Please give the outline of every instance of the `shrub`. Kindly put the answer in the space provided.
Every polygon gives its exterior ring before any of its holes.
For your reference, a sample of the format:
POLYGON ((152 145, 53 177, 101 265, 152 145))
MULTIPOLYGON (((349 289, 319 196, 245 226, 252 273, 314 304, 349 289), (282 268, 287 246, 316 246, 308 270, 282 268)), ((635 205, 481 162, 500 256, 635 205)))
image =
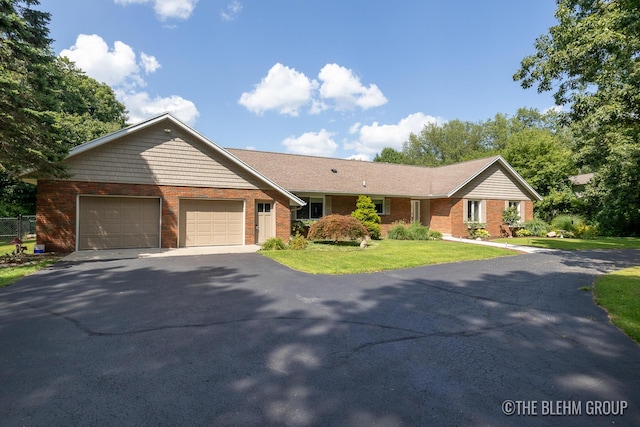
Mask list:
POLYGON ((574 215, 559 215, 552 219, 551 224, 551 228, 557 230, 563 230, 567 231, 574 232, 576 227, 584 225, 584 220, 580 216, 574 215))
POLYGON ((490 234, 486 229, 482 228, 479 228, 475 229, 470 229, 469 232, 470 237, 475 239, 480 238, 484 240, 486 240, 490 238, 490 234))
POLYGON ((299 233, 296 233, 289 241, 288 245, 288 249, 295 250, 303 250, 307 248, 309 243, 309 242, 304 236, 299 233))
POLYGON ((367 230, 369 235, 373 239, 379 239, 381 234, 381 225, 380 227, 381 220, 376 211, 375 205, 369 197, 364 195, 360 195, 356 204, 356 210, 350 215, 360 221, 367 230))
POLYGON ((580 224, 574 228, 574 232, 577 237, 583 239, 595 239, 598 235, 598 228, 594 225, 580 224))
POLYGON ((308 232, 311 225, 317 221, 315 220, 296 220, 292 222, 291 229, 291 234, 294 235, 299 234, 304 237, 308 236, 308 232))
POLYGON ((517 237, 528 237, 532 235, 532 232, 525 228, 521 228, 521 229, 516 230, 515 235, 517 237))
POLYGON ((441 240, 443 236, 442 233, 436 230, 429 230, 429 240, 441 240))
POLYGON ((409 233, 403 222, 394 224, 388 233, 388 238, 394 240, 410 240, 411 238, 409 233))
POLYGON ((286 249, 286 246, 282 239, 278 237, 274 237, 267 239, 262 245, 262 250, 282 250, 286 249))
POLYGON ((541 219, 538 218, 534 218, 525 223, 525 229, 529 231, 533 236, 544 236, 548 233, 549 227, 547 223, 541 219))
POLYGON ((510 206, 510 207, 502 211, 502 221, 509 226, 514 226, 518 224, 521 220, 520 216, 519 216, 517 208, 514 206, 510 206))
POLYGON ((330 240, 334 241, 345 240, 356 240, 364 237, 368 234, 367 230, 359 220, 351 216, 333 214, 324 217, 312 225, 309 230, 308 238, 311 240, 330 240))
POLYGON ((407 230, 410 240, 429 240, 429 228, 417 222, 413 222, 408 228, 407 230))

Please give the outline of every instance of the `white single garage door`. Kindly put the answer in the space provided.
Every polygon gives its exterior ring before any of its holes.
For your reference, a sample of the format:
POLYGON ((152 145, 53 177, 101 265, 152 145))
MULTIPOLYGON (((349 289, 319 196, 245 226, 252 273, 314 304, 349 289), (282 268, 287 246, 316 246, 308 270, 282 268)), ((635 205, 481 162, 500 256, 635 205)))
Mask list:
POLYGON ((155 198, 79 196, 79 216, 78 249, 82 250, 91 249, 146 248, 158 248, 160 243, 160 198, 155 198))
POLYGON ((244 213, 242 201, 217 200, 197 200, 185 199, 180 201, 180 247, 224 245, 242 245, 244 241, 243 235, 244 227, 244 213))

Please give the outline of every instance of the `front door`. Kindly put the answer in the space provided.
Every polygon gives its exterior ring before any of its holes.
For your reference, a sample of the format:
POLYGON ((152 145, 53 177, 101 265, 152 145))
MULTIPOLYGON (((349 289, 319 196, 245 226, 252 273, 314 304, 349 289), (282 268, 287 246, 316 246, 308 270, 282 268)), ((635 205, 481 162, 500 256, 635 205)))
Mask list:
POLYGON ((257 221, 256 219, 257 243, 264 243, 268 239, 274 236, 274 223, 272 213, 272 203, 268 202, 258 202, 256 205, 257 211, 256 215, 257 221))
POLYGON ((420 208, 420 200, 411 200, 411 223, 420 223, 421 221, 420 208))

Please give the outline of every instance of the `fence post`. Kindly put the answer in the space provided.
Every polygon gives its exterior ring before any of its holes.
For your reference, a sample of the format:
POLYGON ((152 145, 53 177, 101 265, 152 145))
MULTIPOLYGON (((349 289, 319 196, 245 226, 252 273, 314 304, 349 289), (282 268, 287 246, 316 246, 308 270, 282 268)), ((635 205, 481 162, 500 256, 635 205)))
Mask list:
POLYGON ((15 236, 19 239, 22 239, 22 214, 19 214, 17 218, 18 223, 17 226, 17 236, 15 236))

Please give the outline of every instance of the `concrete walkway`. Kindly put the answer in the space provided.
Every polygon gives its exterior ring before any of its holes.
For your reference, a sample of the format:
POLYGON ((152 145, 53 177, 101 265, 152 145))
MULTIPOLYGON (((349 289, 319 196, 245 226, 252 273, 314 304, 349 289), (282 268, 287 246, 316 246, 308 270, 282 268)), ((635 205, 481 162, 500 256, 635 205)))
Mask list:
POLYGON ((74 252, 66 256, 63 260, 72 262, 101 260, 120 259, 152 258, 182 256, 221 254, 248 253, 257 252, 261 247, 258 245, 234 245, 232 246, 217 246, 195 247, 166 249, 162 248, 130 249, 96 250, 86 250, 74 252))
POLYGON ((490 241, 475 240, 464 238, 458 238, 449 236, 445 236, 442 240, 457 242, 487 246, 490 246, 514 250, 526 253, 542 253, 555 252, 555 249, 550 249, 527 246, 515 245, 507 243, 496 242, 490 241))

